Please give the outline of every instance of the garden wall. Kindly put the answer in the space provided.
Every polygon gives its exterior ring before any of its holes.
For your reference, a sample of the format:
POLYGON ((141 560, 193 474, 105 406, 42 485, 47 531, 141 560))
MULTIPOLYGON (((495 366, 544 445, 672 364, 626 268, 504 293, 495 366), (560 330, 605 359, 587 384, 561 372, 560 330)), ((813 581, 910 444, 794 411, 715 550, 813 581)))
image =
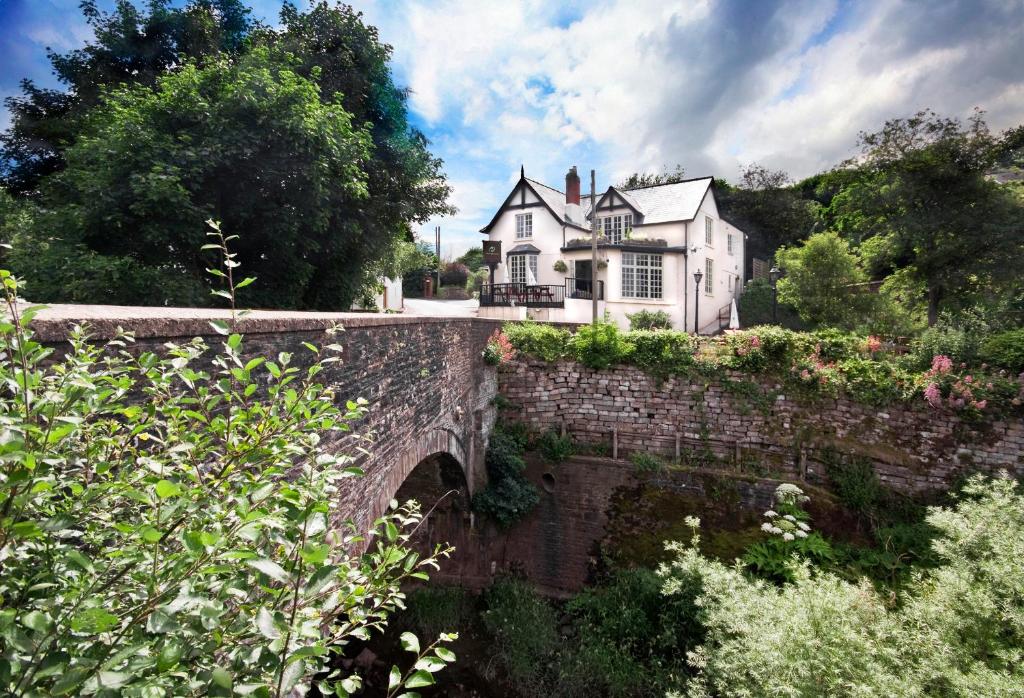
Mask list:
POLYGON ((1019 420, 969 424, 950 412, 910 404, 877 409, 842 398, 808 398, 786 395, 782 385, 767 379, 731 373, 721 380, 671 377, 660 383, 639 369, 625 366, 599 371, 571 362, 550 363, 519 359, 500 370, 499 390, 510 404, 504 418, 525 423, 534 431, 565 430, 578 442, 609 452, 648 451, 692 462, 709 462, 712 456, 721 465, 755 475, 773 475, 826 485, 825 464, 830 452, 870 459, 883 483, 905 492, 942 488, 965 473, 1007 471, 1024 476, 1024 424, 1019 420))

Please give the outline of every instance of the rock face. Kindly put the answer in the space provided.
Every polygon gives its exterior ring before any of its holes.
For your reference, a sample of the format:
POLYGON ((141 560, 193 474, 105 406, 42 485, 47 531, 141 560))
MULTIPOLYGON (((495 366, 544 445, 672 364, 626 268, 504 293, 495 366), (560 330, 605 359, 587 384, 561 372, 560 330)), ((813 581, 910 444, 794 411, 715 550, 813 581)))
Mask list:
POLYGON ((635 367, 616 367, 599 372, 571 362, 547 363, 522 359, 499 373, 499 390, 512 405, 507 418, 526 423, 533 431, 566 430, 577 442, 620 454, 641 450, 676 457, 713 455, 721 462, 753 474, 772 475, 825 484, 824 462, 829 451, 869 459, 884 484, 907 493, 943 487, 965 473, 1006 471, 1024 475, 1024 422, 1013 420, 974 427, 951 413, 938 412, 923 405, 893 405, 881 410, 842 398, 808 401, 785 395, 777 383, 754 376, 734 374, 721 381, 670 378, 660 383, 635 367))

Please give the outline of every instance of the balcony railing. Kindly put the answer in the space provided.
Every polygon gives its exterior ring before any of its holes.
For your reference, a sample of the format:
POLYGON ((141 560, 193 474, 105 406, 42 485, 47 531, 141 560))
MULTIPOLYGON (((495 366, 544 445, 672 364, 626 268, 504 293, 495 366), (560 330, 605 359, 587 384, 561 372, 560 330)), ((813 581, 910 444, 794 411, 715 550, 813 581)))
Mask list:
MULTIPOLYGON (((574 277, 568 277, 565 281, 565 297, 575 299, 593 300, 593 281, 589 279, 574 277)), ((604 281, 598 279, 597 284, 597 300, 604 300, 604 281)))
POLYGON ((559 308, 564 307, 565 290, 564 286, 548 285, 531 285, 519 283, 507 283, 503 284, 485 284, 480 288, 480 307, 497 307, 520 306, 535 308, 559 308))

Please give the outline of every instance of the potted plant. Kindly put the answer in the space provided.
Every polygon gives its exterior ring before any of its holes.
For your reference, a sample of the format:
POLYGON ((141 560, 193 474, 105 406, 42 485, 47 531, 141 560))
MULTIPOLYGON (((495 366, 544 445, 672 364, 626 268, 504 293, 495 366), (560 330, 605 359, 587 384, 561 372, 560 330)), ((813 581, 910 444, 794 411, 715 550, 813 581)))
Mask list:
POLYGON ((554 263, 553 267, 554 271, 561 273, 567 272, 568 268, 566 264, 563 260, 559 259, 554 263))

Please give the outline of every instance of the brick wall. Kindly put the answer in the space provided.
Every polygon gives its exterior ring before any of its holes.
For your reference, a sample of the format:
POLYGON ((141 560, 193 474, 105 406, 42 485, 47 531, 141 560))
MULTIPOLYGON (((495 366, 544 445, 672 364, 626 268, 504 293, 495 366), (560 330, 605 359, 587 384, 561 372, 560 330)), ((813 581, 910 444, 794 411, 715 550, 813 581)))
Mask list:
POLYGON ((620 455, 637 449, 672 456, 679 450, 683 456, 709 454, 744 471, 824 483, 823 459, 826 447, 870 459, 883 482, 904 492, 940 488, 965 472, 1005 470, 1024 475, 1024 424, 1019 419, 973 428, 950 413, 937 412, 924 406, 902 405, 879 410, 844 399, 820 399, 810 403, 785 395, 781 385, 754 379, 764 398, 752 398, 735 389, 739 380, 749 389, 752 377, 735 374, 733 386, 711 381, 671 378, 660 384, 637 368, 624 366, 598 372, 573 362, 548 363, 521 359, 499 373, 499 390, 513 405, 506 417, 527 423, 536 431, 565 428, 579 442, 602 445, 611 451, 616 441, 620 455))
MULTIPOLYGON (((355 432, 371 439, 358 463, 367 475, 348 481, 338 504, 339 517, 352 518, 361 529, 380 515, 416 465, 435 453, 447 453, 464 469, 470 490, 481 485, 486 477, 481 463, 487 436, 494 419, 495 370, 482 362, 481 352, 496 323, 469 318, 440 318, 344 313, 297 313, 283 312, 256 312, 240 321, 236 330, 244 334, 244 354, 276 357, 279 352, 292 352, 298 365, 309 362, 310 352, 303 347, 304 341, 319 346, 334 342, 343 344, 342 362, 329 365, 320 378, 333 386, 340 402, 363 397, 370 401, 368 415, 355 432), (338 324, 344 328, 343 333, 331 336, 325 330, 338 324)), ((224 341, 210 329, 209 319, 225 317, 223 312, 215 310, 105 307, 101 306, 56 306, 43 312, 32 325, 40 340, 60 348, 73 325, 87 322, 96 341, 112 337, 119 326, 136 334, 132 351, 161 351, 166 341, 183 342, 200 335, 213 347, 224 341)), ((337 446, 355 453, 352 439, 337 446)))

